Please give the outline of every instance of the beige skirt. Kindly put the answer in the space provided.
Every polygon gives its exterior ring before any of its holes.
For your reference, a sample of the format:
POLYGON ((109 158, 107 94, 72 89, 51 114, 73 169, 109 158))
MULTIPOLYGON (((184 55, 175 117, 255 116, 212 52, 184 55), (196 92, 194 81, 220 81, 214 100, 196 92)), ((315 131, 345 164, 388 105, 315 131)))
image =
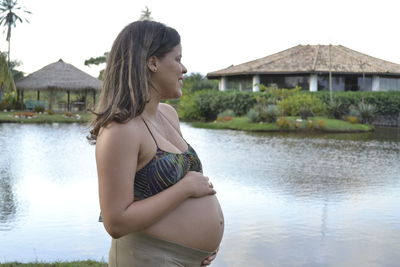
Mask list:
POLYGON ((109 267, 192 267, 200 267, 202 261, 213 253, 188 247, 182 245, 159 239, 143 233, 132 233, 117 239, 112 239, 112 242, 109 254, 109 267))

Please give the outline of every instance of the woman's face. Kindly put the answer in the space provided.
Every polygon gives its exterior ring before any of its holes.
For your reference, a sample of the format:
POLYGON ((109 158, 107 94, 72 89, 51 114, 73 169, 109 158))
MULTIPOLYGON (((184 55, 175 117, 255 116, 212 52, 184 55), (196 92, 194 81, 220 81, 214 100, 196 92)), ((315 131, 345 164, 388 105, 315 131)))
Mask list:
POLYGON ((183 76, 187 71, 186 67, 181 63, 182 53, 182 48, 180 44, 176 46, 161 59, 157 58, 154 64, 155 64, 156 71, 152 72, 151 78, 151 82, 154 87, 159 94, 161 99, 166 99, 179 98, 182 94, 183 76))

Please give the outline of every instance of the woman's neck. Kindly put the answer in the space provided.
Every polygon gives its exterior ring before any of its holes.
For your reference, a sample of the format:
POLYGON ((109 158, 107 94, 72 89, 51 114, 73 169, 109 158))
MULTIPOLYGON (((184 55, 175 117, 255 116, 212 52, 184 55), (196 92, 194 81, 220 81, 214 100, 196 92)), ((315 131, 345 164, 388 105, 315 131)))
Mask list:
POLYGON ((142 114, 147 118, 154 119, 156 116, 158 112, 158 107, 160 102, 158 98, 154 97, 151 97, 150 100, 145 106, 144 110, 142 114))

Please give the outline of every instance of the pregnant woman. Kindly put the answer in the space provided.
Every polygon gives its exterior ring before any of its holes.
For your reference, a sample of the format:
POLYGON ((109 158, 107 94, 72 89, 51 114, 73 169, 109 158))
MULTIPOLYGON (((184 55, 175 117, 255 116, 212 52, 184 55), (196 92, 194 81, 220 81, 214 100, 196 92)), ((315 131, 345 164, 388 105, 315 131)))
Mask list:
POLYGON ((160 103, 161 100, 178 98, 182 95, 183 75, 188 71, 181 62, 182 52, 179 35, 177 31, 160 23, 151 21, 137 21, 126 26, 116 39, 108 56, 101 96, 96 110, 89 139, 96 144, 96 159, 98 175, 101 216, 105 228, 112 238, 109 256, 109 266, 156 267, 181 266, 196 267, 209 265, 214 258, 222 238, 224 227, 223 215, 212 184, 207 176, 203 176, 201 163, 194 149, 183 139, 179 126, 179 120, 175 109, 166 104, 160 103))

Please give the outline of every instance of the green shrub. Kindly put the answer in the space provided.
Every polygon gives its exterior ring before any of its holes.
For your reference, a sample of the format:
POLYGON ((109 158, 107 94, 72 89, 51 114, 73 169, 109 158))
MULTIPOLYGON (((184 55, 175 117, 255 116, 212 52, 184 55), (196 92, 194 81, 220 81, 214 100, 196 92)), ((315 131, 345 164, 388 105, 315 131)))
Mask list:
POLYGON ((358 117, 360 118, 361 116, 359 111, 355 106, 351 105, 350 108, 349 112, 348 113, 349 116, 353 116, 358 117))
POLYGON ((38 113, 43 112, 45 111, 45 107, 40 105, 38 105, 34 107, 34 111, 38 113))
MULTIPOLYGON (((391 115, 398 116, 400 113, 400 92, 396 91, 380 92, 364 92, 334 92, 333 95, 335 101, 338 101, 343 104, 344 114, 348 113, 351 105, 357 106, 362 100, 367 104, 375 105, 376 109, 376 115, 391 115)), ((313 94, 319 98, 325 103, 328 104, 330 100, 329 92, 310 92, 310 94, 313 94)))
POLYGON ((198 91, 200 92, 194 94, 198 96, 196 98, 196 102, 198 106, 199 114, 198 114, 202 120, 208 121, 212 121, 216 119, 218 114, 224 110, 225 110, 223 103, 218 102, 220 97, 221 99, 221 95, 217 95, 217 91, 198 91))
POLYGON ((345 121, 352 123, 359 123, 359 118, 355 116, 354 116, 346 115, 348 116, 344 116, 345 121))
POLYGON ((218 106, 220 106, 221 111, 228 109, 231 109, 239 116, 245 115, 248 111, 249 109, 253 107, 256 102, 256 100, 255 96, 253 92, 230 91, 219 95, 219 97, 214 100, 218 101, 218 106))
POLYGON ((217 117, 219 118, 222 117, 236 117, 236 116, 235 112, 232 109, 228 109, 224 111, 220 113, 219 113, 217 117))
POLYGON ((371 104, 367 104, 363 101, 358 104, 357 109, 359 113, 359 118, 360 118, 362 123, 372 123, 375 117, 376 112, 376 108, 375 105, 371 104))
POLYGON ((278 107, 275 105, 269 105, 258 103, 253 108, 248 111, 246 115, 248 119, 252 122, 267 122, 271 123, 276 122, 278 116, 280 115, 278 107))
POLYGON ((310 120, 308 120, 306 124, 307 129, 312 130, 315 128, 316 124, 315 125, 314 121, 310 120))
POLYGON ((301 119, 306 120, 307 120, 309 116, 310 117, 314 115, 314 114, 310 105, 304 105, 300 106, 299 110, 298 115, 300 115, 301 119))
POLYGON ((317 130, 318 129, 325 129, 326 127, 326 122, 323 120, 316 120, 315 122, 317 130))
POLYGON ((259 116, 258 121, 265 122, 270 122, 268 123, 276 122, 277 118, 279 115, 280 114, 279 111, 278 107, 276 105, 272 105, 256 104, 254 107, 254 108, 257 112, 259 116))
POLYGON ((333 101, 329 101, 327 104, 327 113, 329 117, 337 119, 341 119, 344 114, 346 114, 347 110, 347 108, 340 100, 334 99, 333 101))
POLYGON ((179 117, 185 120, 201 120, 202 118, 201 119, 199 108, 197 102, 197 93, 191 94, 186 94, 185 91, 182 97, 181 97, 179 102, 177 106, 177 110, 179 117))
POLYGON ((246 116, 249 120, 251 122, 259 122, 259 114, 255 109, 251 109, 247 112, 246 116))
POLYGON ((12 92, 7 92, 4 94, 0 103, 0 109, 1 111, 6 110, 22 110, 25 108, 24 104, 21 103, 17 101, 16 94, 13 90, 12 92))
POLYGON ((344 119, 349 122, 352 123, 359 123, 361 119, 361 115, 358 109, 353 105, 352 104, 349 108, 349 110, 348 114, 344 116, 344 119))
POLYGON ((233 110, 229 109, 223 112, 219 113, 217 117, 217 121, 227 121, 232 120, 235 116, 236 118, 236 115, 233 110))
POLYGON ((280 127, 282 129, 289 129, 291 125, 290 121, 287 118, 283 117, 279 117, 276 122, 279 128, 280 127))
POLYGON ((265 92, 268 95, 273 99, 276 99, 275 105, 278 101, 285 99, 298 93, 303 89, 301 87, 297 87, 290 89, 281 88, 273 87, 266 87, 266 86, 261 84, 259 87, 261 92, 265 92))
POLYGON ((217 118, 218 114, 230 108, 236 115, 240 116, 245 115, 252 106, 256 103, 256 99, 252 92, 231 91, 225 92, 221 92, 213 90, 202 90, 204 91, 199 91, 185 95, 181 98, 178 107, 178 113, 181 118, 185 120, 196 120, 211 121, 217 118))
POLYGON ((326 110, 326 106, 320 99, 313 95, 300 93, 299 94, 293 95, 279 102, 278 106, 283 113, 287 115, 296 116, 301 115, 303 119, 313 115, 320 115, 324 114, 326 110))

